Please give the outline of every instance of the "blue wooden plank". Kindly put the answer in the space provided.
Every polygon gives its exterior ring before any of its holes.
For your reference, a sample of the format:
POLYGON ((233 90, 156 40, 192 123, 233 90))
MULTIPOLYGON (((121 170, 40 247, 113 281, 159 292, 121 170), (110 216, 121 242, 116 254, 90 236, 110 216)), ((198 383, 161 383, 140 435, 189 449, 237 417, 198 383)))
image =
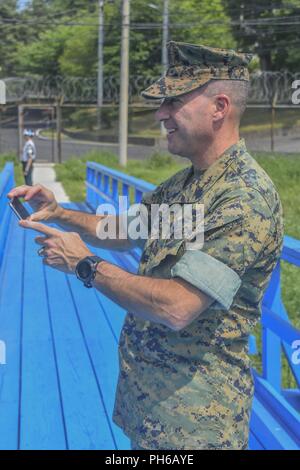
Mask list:
POLYGON ((77 312, 79 322, 81 326, 82 332, 94 371, 97 378, 98 386, 101 392, 103 402, 115 439, 117 449, 130 449, 130 443, 127 437, 123 433, 120 428, 113 423, 112 418, 115 398, 116 386, 119 372, 118 361, 118 346, 117 341, 107 321, 107 316, 111 317, 120 314, 114 310, 108 312, 104 315, 103 307, 99 302, 95 291, 87 290, 73 275, 69 280, 77 312))
POLYGON ((22 303, 22 291, 23 281, 22 277, 23 267, 23 258, 24 232, 17 225, 17 219, 13 218, 11 222, 5 256, 1 270, 0 283, 1 288, 0 293, 0 339, 6 343, 6 365, 0 365, 0 450, 13 450, 18 448, 19 409, 20 385, 20 345, 21 325, 22 303))
POLYGON ((57 373, 54 347, 50 324, 43 267, 41 259, 37 254, 38 245, 34 244, 34 238, 38 233, 31 231, 26 231, 26 244, 24 274, 23 317, 22 340, 22 386, 21 409, 20 438, 20 448, 40 450, 49 449, 67 449, 67 443, 62 405, 60 395, 59 379, 57 373))
POLYGON ((11 209, 7 206, 4 211, 0 212, 2 217, 0 229, 0 266, 1 266, 6 249, 6 245, 8 240, 8 234, 11 218, 13 214, 12 213, 11 209))
MULTIPOLYGON (((280 269, 280 263, 278 263, 272 274, 270 283, 263 300, 263 312, 267 306, 267 311, 276 312, 276 320, 270 323, 275 325, 273 326, 279 325, 276 330, 281 338, 283 332, 292 327, 286 310, 281 298, 280 269), (280 318, 284 323, 279 324, 280 318), (283 327, 281 331, 281 326, 283 327)), ((291 346, 293 340, 289 331, 285 336, 285 341, 282 342, 282 346, 290 367, 297 383, 298 387, 300 387, 300 368, 293 363, 292 359, 294 351, 291 346)), ((285 242, 286 244, 286 239, 291 237, 285 237, 285 242)))
POLYGON ((262 325, 272 331, 276 335, 280 337, 284 342, 291 344, 295 341, 300 339, 300 330, 293 326, 290 322, 283 319, 267 308, 263 306, 262 313, 262 325))
POLYGON ((279 337, 268 328, 263 326, 262 333, 262 354, 263 374, 264 378, 270 382, 274 388, 280 391, 281 387, 281 341, 279 337))
POLYGON ((9 225, 11 214, 11 210, 8 205, 7 194, 14 184, 14 180, 13 163, 6 163, 4 168, 0 175, 0 212, 1 216, 0 237, 0 267, 3 260, 3 257, 5 253, 6 244, 9 225))
MULTIPOLYGON (((293 342, 287 342, 283 341, 282 344, 283 350, 288 363, 296 382, 299 389, 300 389, 300 369, 299 365, 295 364, 293 361, 293 356, 296 350, 292 348, 293 342)), ((293 327, 294 328, 290 321, 284 305, 285 304, 281 303, 281 312, 280 316, 286 319, 287 324, 293 327)), ((299 333, 298 340, 300 339, 300 331, 299 333)))
MULTIPOLYGON (((123 326, 125 314, 126 312, 121 307, 117 305, 111 300, 98 291, 95 290, 99 304, 102 308, 105 315, 108 323, 116 339, 118 340, 122 326, 123 326), (110 315, 110 312, 114 312, 114 315, 110 315)), ((114 252, 112 251, 94 247, 88 245, 91 251, 96 255, 100 257, 111 263, 118 265, 125 268, 124 263, 122 266, 122 261, 119 259, 118 261, 114 256, 114 252)), ((76 204, 69 204, 68 208, 75 210, 79 208, 76 204)))
POLYGON ((275 389, 265 380, 260 377, 256 374, 254 374, 255 380, 255 388, 256 396, 260 398, 263 402, 267 404, 268 409, 271 410, 273 415, 276 416, 278 421, 282 423, 286 430, 298 444, 300 450, 300 416, 298 412, 290 405, 280 393, 277 393, 275 389))
POLYGON ((253 404, 250 425, 250 427, 258 440, 264 444, 266 450, 299 450, 299 447, 273 415, 268 411, 262 402, 254 395, 253 404))
POLYGON ((114 449, 115 445, 109 424, 102 403, 94 373, 78 321, 68 283, 64 274, 50 268, 45 267, 51 319, 53 328, 59 375, 60 379, 64 413, 68 439, 69 449, 114 449))
POLYGON ((284 243, 282 253, 282 259, 299 267, 300 267, 300 241, 296 239, 289 236, 285 236, 284 239, 284 243))
POLYGON ((249 438, 249 450, 265 450, 265 449, 262 444, 256 437, 253 432, 250 431, 249 438))
MULTIPOLYGON (((119 428, 111 421, 114 404, 116 386, 119 368, 118 367, 118 342, 120 331, 124 321, 125 311, 98 291, 86 289, 74 276, 70 276, 69 280, 76 309, 79 321, 94 370, 97 377, 99 386, 101 390, 106 409, 116 441, 116 447, 119 449, 130 449, 130 444, 128 439, 119 428), (88 315, 86 315, 86 305, 90 306, 88 315)), ((89 247, 94 253, 103 257, 109 262, 115 263, 114 252, 98 249, 94 247, 89 247)), ((86 205, 69 203, 63 206, 70 209, 90 212, 86 205)), ((122 265, 122 258, 119 258, 119 265, 122 265)))
POLYGON ((115 178, 133 187, 138 189, 143 192, 150 191, 154 190, 156 186, 152 184, 140 179, 110 168, 105 166, 98 163, 87 161, 87 168, 94 170, 104 175, 115 178))
POLYGON ((264 341, 266 335, 273 338, 273 342, 267 344, 263 341, 263 355, 265 367, 268 363, 268 369, 264 369, 265 378, 269 379, 273 377, 271 382, 273 386, 277 382, 277 389, 280 390, 281 385, 280 381, 280 360, 278 360, 278 355, 274 357, 275 351, 274 344, 277 344, 277 351, 278 353, 279 344, 283 346, 284 351, 290 367, 299 387, 300 384, 300 369, 293 363, 292 359, 294 351, 292 347, 293 342, 300 339, 300 331, 293 326, 290 322, 284 306, 282 303, 280 306, 280 314, 274 313, 264 306, 262 310, 262 322, 264 333, 263 339, 264 341), (276 380, 273 380, 275 373, 276 375, 276 380))
POLYGON ((272 273, 270 281, 263 298, 262 305, 275 312, 279 314, 278 309, 281 303, 281 288, 280 284, 281 268, 280 261, 278 261, 273 272, 272 273))
MULTIPOLYGON (((285 389, 287 390, 283 390, 282 393, 283 396, 296 411, 298 412, 299 418, 300 420, 300 390, 298 389, 285 389)), ((300 430, 299 428, 298 434, 300 440, 300 430)))

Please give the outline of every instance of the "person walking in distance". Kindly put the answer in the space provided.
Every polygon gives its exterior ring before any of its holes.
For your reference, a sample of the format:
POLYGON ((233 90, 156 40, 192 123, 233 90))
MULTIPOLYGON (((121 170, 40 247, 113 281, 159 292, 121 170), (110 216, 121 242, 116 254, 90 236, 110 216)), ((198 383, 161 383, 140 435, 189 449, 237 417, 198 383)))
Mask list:
POLYGON ((23 173, 26 185, 32 186, 32 177, 33 167, 34 161, 36 157, 36 149, 35 144, 33 140, 34 132, 30 130, 25 130, 24 132, 25 144, 23 148, 22 156, 21 161, 22 161, 23 173))

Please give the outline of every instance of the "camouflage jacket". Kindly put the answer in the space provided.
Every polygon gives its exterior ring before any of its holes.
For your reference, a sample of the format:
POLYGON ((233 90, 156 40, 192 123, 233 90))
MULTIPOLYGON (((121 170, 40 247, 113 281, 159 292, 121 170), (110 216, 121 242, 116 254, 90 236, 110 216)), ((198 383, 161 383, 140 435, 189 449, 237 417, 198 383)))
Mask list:
POLYGON ((272 272, 280 256, 283 236, 282 213, 279 197, 270 178, 248 153, 243 140, 229 149, 212 165, 205 172, 194 173, 193 167, 185 168, 156 188, 154 192, 145 196, 143 203, 183 203, 198 201, 204 204, 205 223, 204 244, 202 250, 186 252, 184 240, 146 240, 140 262, 138 275, 162 278, 181 277, 213 297, 215 302, 184 329, 176 332, 161 324, 141 320, 129 312, 126 317, 119 343, 120 371, 114 413, 114 420, 128 436, 142 447, 150 449, 242 449, 248 446, 249 422, 253 393, 253 384, 248 354, 248 340, 249 334, 260 318, 261 301, 272 272))

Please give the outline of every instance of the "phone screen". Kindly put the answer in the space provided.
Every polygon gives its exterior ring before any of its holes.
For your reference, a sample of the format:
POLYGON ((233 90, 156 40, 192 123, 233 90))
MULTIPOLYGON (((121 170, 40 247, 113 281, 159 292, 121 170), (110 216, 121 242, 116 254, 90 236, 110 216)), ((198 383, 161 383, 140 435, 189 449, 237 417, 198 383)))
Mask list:
POLYGON ((20 201, 18 198, 14 197, 9 203, 10 206, 19 219, 25 219, 30 215, 29 213, 24 206, 20 201))

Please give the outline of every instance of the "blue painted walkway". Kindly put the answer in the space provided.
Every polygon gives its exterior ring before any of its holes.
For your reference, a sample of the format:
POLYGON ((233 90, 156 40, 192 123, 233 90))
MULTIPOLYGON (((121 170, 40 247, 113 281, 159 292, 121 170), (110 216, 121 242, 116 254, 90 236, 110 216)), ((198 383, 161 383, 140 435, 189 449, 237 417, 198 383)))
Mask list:
MULTIPOLYGON (((37 246, 34 242, 35 232, 21 229, 14 215, 11 219, 5 257, 0 276, 0 339, 6 343, 6 365, 0 365, 0 449, 129 449, 129 441, 111 420, 118 370, 117 344, 125 312, 96 291, 87 289, 73 276, 68 276, 43 265, 37 253, 37 246)), ((127 266, 108 252, 92 249, 112 263, 127 266)), ((68 205, 74 209, 78 209, 77 205, 68 205)))

